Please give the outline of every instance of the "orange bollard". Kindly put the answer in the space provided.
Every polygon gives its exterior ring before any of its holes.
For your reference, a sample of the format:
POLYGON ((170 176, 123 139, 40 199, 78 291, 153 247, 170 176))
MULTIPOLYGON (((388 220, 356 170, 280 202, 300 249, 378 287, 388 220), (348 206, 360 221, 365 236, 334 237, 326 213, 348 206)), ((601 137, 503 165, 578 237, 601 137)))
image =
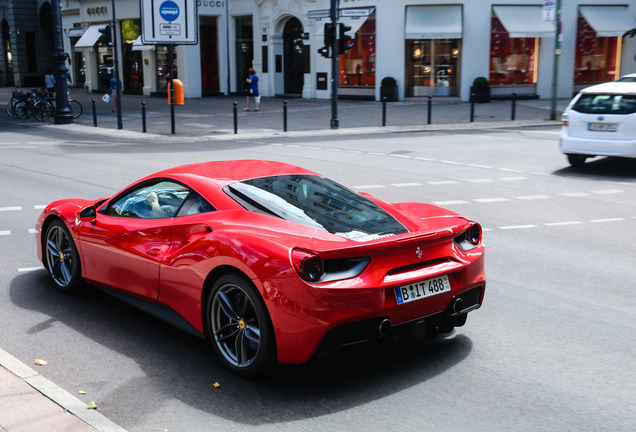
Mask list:
MULTIPOLYGON (((183 83, 181 80, 177 79, 173 79, 173 81, 175 88, 175 104, 182 105, 184 104, 184 90, 183 83)), ((170 96, 171 92, 170 82, 169 84, 168 82, 168 104, 172 103, 171 102, 170 96)))

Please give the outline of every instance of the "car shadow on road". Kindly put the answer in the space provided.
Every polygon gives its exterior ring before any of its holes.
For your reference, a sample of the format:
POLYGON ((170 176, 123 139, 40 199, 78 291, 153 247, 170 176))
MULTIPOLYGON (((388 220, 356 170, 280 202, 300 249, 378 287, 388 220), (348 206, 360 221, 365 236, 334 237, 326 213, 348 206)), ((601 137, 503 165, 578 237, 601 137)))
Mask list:
POLYGON ((584 177, 592 179, 636 182, 636 159, 626 158, 602 157, 588 159, 581 167, 574 167, 568 166, 553 172, 554 175, 565 177, 584 177))
MULTIPOLYGON (((337 354, 317 358, 304 365, 280 366, 269 375, 251 380, 236 377, 225 369, 217 359, 208 343, 160 321, 99 290, 90 287, 80 296, 65 295, 55 289, 43 270, 17 275, 10 285, 10 299, 15 306, 45 315, 41 322, 35 322, 22 337, 27 339, 47 330, 58 322, 94 342, 82 347, 83 367, 94 368, 95 382, 103 383, 91 390, 91 382, 60 382, 60 377, 75 378, 72 373, 42 369, 41 374, 51 373, 56 376, 48 377, 62 386, 87 389, 99 404, 101 412, 115 422, 142 424, 153 416, 153 408, 177 401, 201 411, 237 424, 252 425, 276 424, 318 417, 369 403, 424 383, 459 364, 471 354, 472 342, 470 338, 459 333, 418 344, 401 343, 394 339, 385 344, 362 346, 341 351, 337 354), (118 353, 117 358, 133 359, 144 375, 117 383, 118 376, 105 376, 99 365, 106 359, 90 359, 104 348, 118 353), (140 408, 140 395, 147 410, 140 408), (94 344, 95 352, 91 355, 90 348, 94 344)), ((189 430, 182 417, 175 416, 175 425, 164 425, 171 430, 189 430)), ((55 358, 48 358, 50 366, 55 363, 55 358)), ((130 363, 124 360, 121 368, 130 363)), ((134 425, 120 424, 126 428, 134 425)))

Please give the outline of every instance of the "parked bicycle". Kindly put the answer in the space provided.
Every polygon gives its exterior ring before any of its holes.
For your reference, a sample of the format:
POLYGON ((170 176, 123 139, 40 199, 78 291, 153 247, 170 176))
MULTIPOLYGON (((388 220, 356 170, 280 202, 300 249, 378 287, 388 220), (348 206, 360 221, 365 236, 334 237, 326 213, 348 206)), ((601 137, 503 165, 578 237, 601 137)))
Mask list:
MULTIPOLYGON (((47 121, 55 115, 55 96, 44 89, 35 89, 30 92, 24 92, 17 88, 12 94, 12 97, 6 107, 6 111, 10 118, 25 120, 32 117, 40 121, 47 121)), ((69 104, 73 119, 79 118, 83 112, 83 108, 80 102, 69 98, 69 104)))

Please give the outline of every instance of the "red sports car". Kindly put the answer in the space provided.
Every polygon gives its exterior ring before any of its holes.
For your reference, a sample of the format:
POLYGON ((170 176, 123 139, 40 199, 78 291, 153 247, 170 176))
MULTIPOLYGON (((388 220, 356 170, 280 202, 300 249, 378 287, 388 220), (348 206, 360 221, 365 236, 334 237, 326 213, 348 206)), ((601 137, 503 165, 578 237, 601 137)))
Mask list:
POLYGON ((484 247, 480 225, 445 209, 421 203, 386 203, 370 195, 357 193, 309 170, 278 162, 254 160, 199 163, 173 168, 145 177, 112 196, 95 200, 70 199, 53 202, 43 212, 36 223, 38 255, 58 289, 69 293, 81 290, 85 281, 103 287, 151 313, 209 339, 222 362, 235 373, 245 376, 257 374, 275 363, 303 363, 315 355, 345 345, 400 334, 419 340, 465 324, 467 313, 481 306, 485 292, 484 247))

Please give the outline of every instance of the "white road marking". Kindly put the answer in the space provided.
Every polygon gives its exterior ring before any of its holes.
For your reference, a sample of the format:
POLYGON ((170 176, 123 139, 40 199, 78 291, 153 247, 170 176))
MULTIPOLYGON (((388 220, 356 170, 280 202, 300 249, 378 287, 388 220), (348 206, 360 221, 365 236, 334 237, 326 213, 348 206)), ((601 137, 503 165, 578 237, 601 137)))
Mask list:
POLYGON ((474 199, 475 202, 484 203, 504 202, 509 201, 508 199, 501 197, 495 197, 493 198, 488 198, 474 199))
POLYGON ((10 207, 0 207, 0 211, 21 211, 22 209, 22 207, 20 206, 12 206, 10 207))
POLYGON ((590 222, 595 223, 601 223, 610 222, 623 221, 626 219, 624 218, 608 218, 604 219, 600 219, 590 220, 590 222))
POLYGON ((580 192, 573 192, 569 193, 566 193, 560 194, 561 196, 570 197, 580 197, 589 196, 589 194, 588 193, 580 192))
POLYGON ((500 180, 505 181, 512 181, 521 180, 525 180, 528 178, 526 177, 520 176, 516 176, 514 177, 504 177, 500 178, 500 180))
POLYGON ((601 190, 591 191, 591 193, 599 195, 614 194, 618 193, 622 193, 624 192, 623 190, 615 189, 608 189, 606 190, 601 190))
POLYGON ((39 267, 32 267, 18 268, 17 272, 21 273, 35 271, 39 270, 43 268, 42 266, 37 266, 39 267))
POLYGON ((466 182, 471 183, 484 183, 493 182, 493 180, 491 179, 468 179, 470 180, 466 180, 466 182))
POLYGON ((443 180, 441 181, 435 181, 427 182, 427 184, 432 185, 442 185, 455 184, 459 182, 452 180, 443 180))
POLYGON ((549 199, 550 197, 551 196, 543 195, 527 195, 525 196, 515 196, 516 199, 521 200, 532 200, 549 199))
POLYGON ((494 167, 490 166, 477 164, 468 164, 468 166, 478 168, 488 169, 492 169, 494 167))
POLYGON ((454 165, 464 165, 464 163, 455 161, 442 160, 441 163, 449 164, 454 165))
POLYGON ((524 172, 522 170, 507 168, 497 168, 498 170, 508 172, 520 173, 524 172))
POLYGON ((28 228, 28 233, 31 234, 36 234, 37 231, 35 230, 37 229, 31 228, 29 230, 28 228))
POLYGON ((422 186, 422 184, 418 183, 399 183, 395 184, 391 184, 391 186, 398 187, 413 187, 422 186))
POLYGON ((527 225, 523 225, 505 226, 499 227, 499 229, 504 230, 522 229, 535 228, 537 227, 537 225, 529 224, 527 225))
POLYGON ((397 158, 402 158, 409 159, 412 157, 408 155, 398 154, 389 154, 389 156, 397 158))
POLYGON ((380 185, 360 185, 358 186, 354 186, 354 189, 376 189, 383 188, 386 186, 380 185))
POLYGON ((577 225, 581 224, 584 222, 576 221, 567 221, 563 222, 558 222, 546 223, 543 225, 548 226, 558 226, 577 225))
POLYGON ((34 209, 39 210, 45 209, 46 207, 46 205, 34 205, 34 209))
POLYGON ((9 230, 2 230, 1 232, 0 230, 0 235, 3 236, 10 235, 11 233, 11 231, 9 230))
POLYGON ((423 157, 417 157, 414 159, 422 161, 427 161, 434 162, 435 160, 435 159, 423 157))
POLYGON ((466 204, 470 203, 468 201, 460 200, 450 200, 448 201, 436 201, 432 203, 435 205, 441 206, 452 205, 462 204, 466 204))

